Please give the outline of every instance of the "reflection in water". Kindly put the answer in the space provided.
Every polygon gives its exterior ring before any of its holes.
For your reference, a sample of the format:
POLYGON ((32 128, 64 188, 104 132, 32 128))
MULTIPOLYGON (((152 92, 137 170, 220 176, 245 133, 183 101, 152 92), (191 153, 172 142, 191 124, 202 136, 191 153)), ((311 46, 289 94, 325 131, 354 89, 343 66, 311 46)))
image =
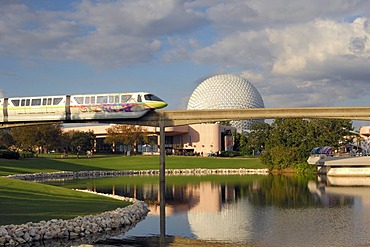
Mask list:
MULTIPOLYGON (((263 246, 354 246, 370 244, 370 188, 362 185, 370 181, 370 177, 361 181, 362 187, 349 187, 350 181, 342 181, 347 187, 341 186, 338 179, 334 182, 326 178, 321 178, 298 176, 285 176, 271 175, 269 176, 219 176, 216 180, 204 177, 193 182, 181 183, 172 182, 166 185, 165 191, 166 231, 167 235, 193 238, 201 240, 214 240, 229 243, 242 243, 263 246)), ((109 184, 109 179, 99 179, 86 181, 82 187, 81 181, 75 183, 82 189, 89 189, 104 193, 113 193, 124 196, 134 197, 144 201, 150 205, 151 212, 147 219, 140 223, 133 229, 123 235, 119 235, 114 238, 117 242, 137 236, 159 236, 159 183, 129 181, 124 177, 109 184)))

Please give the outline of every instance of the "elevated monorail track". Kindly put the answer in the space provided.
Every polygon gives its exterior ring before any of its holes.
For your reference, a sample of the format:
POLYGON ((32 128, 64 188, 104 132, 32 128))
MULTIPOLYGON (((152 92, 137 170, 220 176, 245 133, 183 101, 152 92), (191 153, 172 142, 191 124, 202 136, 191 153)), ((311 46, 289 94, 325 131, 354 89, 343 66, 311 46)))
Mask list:
MULTIPOLYGON (((331 118, 338 119, 361 120, 365 120, 370 121, 370 107, 306 107, 304 108, 261 108, 239 109, 196 110, 174 110, 152 111, 140 118, 136 119, 116 119, 88 120, 62 121, 57 123, 112 123, 131 124, 147 126, 162 126, 166 127, 186 125, 190 124, 207 123, 234 120, 265 119, 288 118, 331 118)), ((42 124, 47 122, 34 121, 30 121, 11 123, 1 123, 0 128, 5 128, 33 124, 42 124)))
POLYGON ((191 110, 157 111, 151 112, 139 119, 132 121, 139 125, 158 126, 158 121, 163 121, 165 126, 178 126, 190 124, 236 120, 263 119, 290 118, 331 118, 357 120, 370 120, 370 107, 311 107, 307 108, 261 108, 239 109, 228 109, 206 110, 191 110))

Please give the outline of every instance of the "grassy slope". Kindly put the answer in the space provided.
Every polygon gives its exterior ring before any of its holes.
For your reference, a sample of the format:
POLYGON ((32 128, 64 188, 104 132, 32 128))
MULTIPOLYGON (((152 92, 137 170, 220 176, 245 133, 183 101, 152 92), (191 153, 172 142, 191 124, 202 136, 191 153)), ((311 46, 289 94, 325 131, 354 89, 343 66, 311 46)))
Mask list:
POLYGON ((94 214, 110 210, 128 205, 128 203, 104 197, 76 191, 64 188, 48 185, 0 177, 0 225, 25 223, 29 221, 37 222, 41 220, 46 220, 56 218, 61 218, 65 219, 88 214, 94 214))
MULTIPOLYGON (((79 215, 93 214, 125 206, 123 202, 97 196, 74 191, 64 188, 31 182, 15 180, 2 177, 11 174, 62 171, 105 170, 148 169, 158 169, 159 165, 159 156, 150 157, 138 156, 125 157, 121 156, 107 157, 103 157, 88 159, 84 157, 79 159, 74 158, 62 159, 55 157, 14 160, 10 160, 0 159, 0 225, 25 223, 29 221, 35 222, 55 218, 72 218, 79 215)), ((264 168, 258 159, 232 158, 234 159, 220 158, 186 157, 168 156, 166 159, 166 168, 264 168)), ((176 178, 177 182, 184 183, 191 178, 187 177, 176 178)), ((174 178, 168 177, 167 182, 170 182, 174 178)), ((150 179, 157 180, 156 176, 150 179)))

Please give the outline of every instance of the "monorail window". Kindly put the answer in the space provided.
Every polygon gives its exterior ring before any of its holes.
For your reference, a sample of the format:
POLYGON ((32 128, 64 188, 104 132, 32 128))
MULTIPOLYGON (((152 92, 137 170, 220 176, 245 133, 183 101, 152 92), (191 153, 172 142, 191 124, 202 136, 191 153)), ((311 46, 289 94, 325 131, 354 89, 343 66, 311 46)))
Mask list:
POLYGON ((22 99, 21 102, 21 106, 29 106, 30 104, 30 99, 22 99))
POLYGON ((115 95, 114 98, 115 96, 115 103, 120 103, 119 99, 119 95, 115 95))
POLYGON ((156 96, 152 94, 148 94, 144 95, 145 100, 156 101, 163 101, 163 100, 156 96))
POLYGON ((109 95, 108 98, 108 103, 114 103, 114 96, 113 95, 109 95))
POLYGON ((79 104, 83 104, 83 102, 84 98, 82 97, 74 97, 74 100, 79 104))
POLYGON ((20 102, 20 100, 18 99, 14 100, 11 100, 12 104, 15 106, 19 106, 20 102))
POLYGON ((90 96, 86 96, 85 99, 85 104, 90 104, 90 96))
POLYGON ((121 95, 121 103, 124 103, 128 101, 131 97, 131 95, 121 95))
POLYGON ((96 100, 95 96, 91 96, 91 104, 95 104, 96 101, 95 98, 96 100))
POLYGON ((38 99, 32 99, 31 102, 31 106, 40 106, 41 104, 41 98, 36 98, 38 99))
POLYGON ((43 105, 52 105, 52 98, 43 98, 42 106, 43 105))
POLYGON ((57 105, 61 102, 63 98, 54 98, 53 101, 53 105, 57 105))
POLYGON ((103 103, 107 103, 107 96, 97 96, 97 103, 99 104, 103 103))
POLYGON ((137 96, 137 102, 142 102, 142 98, 140 94, 137 96))

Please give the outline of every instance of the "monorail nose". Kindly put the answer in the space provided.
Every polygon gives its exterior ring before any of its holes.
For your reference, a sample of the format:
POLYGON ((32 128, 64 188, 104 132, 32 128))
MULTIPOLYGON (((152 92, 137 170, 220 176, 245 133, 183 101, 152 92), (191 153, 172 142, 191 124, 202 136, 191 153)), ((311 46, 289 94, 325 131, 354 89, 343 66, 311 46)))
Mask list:
POLYGON ((159 109, 166 107, 168 104, 165 102, 157 102, 157 104, 156 108, 159 109))
POLYGON ((166 107, 168 104, 166 102, 160 101, 151 101, 146 103, 150 108, 155 109, 160 109, 166 107))

